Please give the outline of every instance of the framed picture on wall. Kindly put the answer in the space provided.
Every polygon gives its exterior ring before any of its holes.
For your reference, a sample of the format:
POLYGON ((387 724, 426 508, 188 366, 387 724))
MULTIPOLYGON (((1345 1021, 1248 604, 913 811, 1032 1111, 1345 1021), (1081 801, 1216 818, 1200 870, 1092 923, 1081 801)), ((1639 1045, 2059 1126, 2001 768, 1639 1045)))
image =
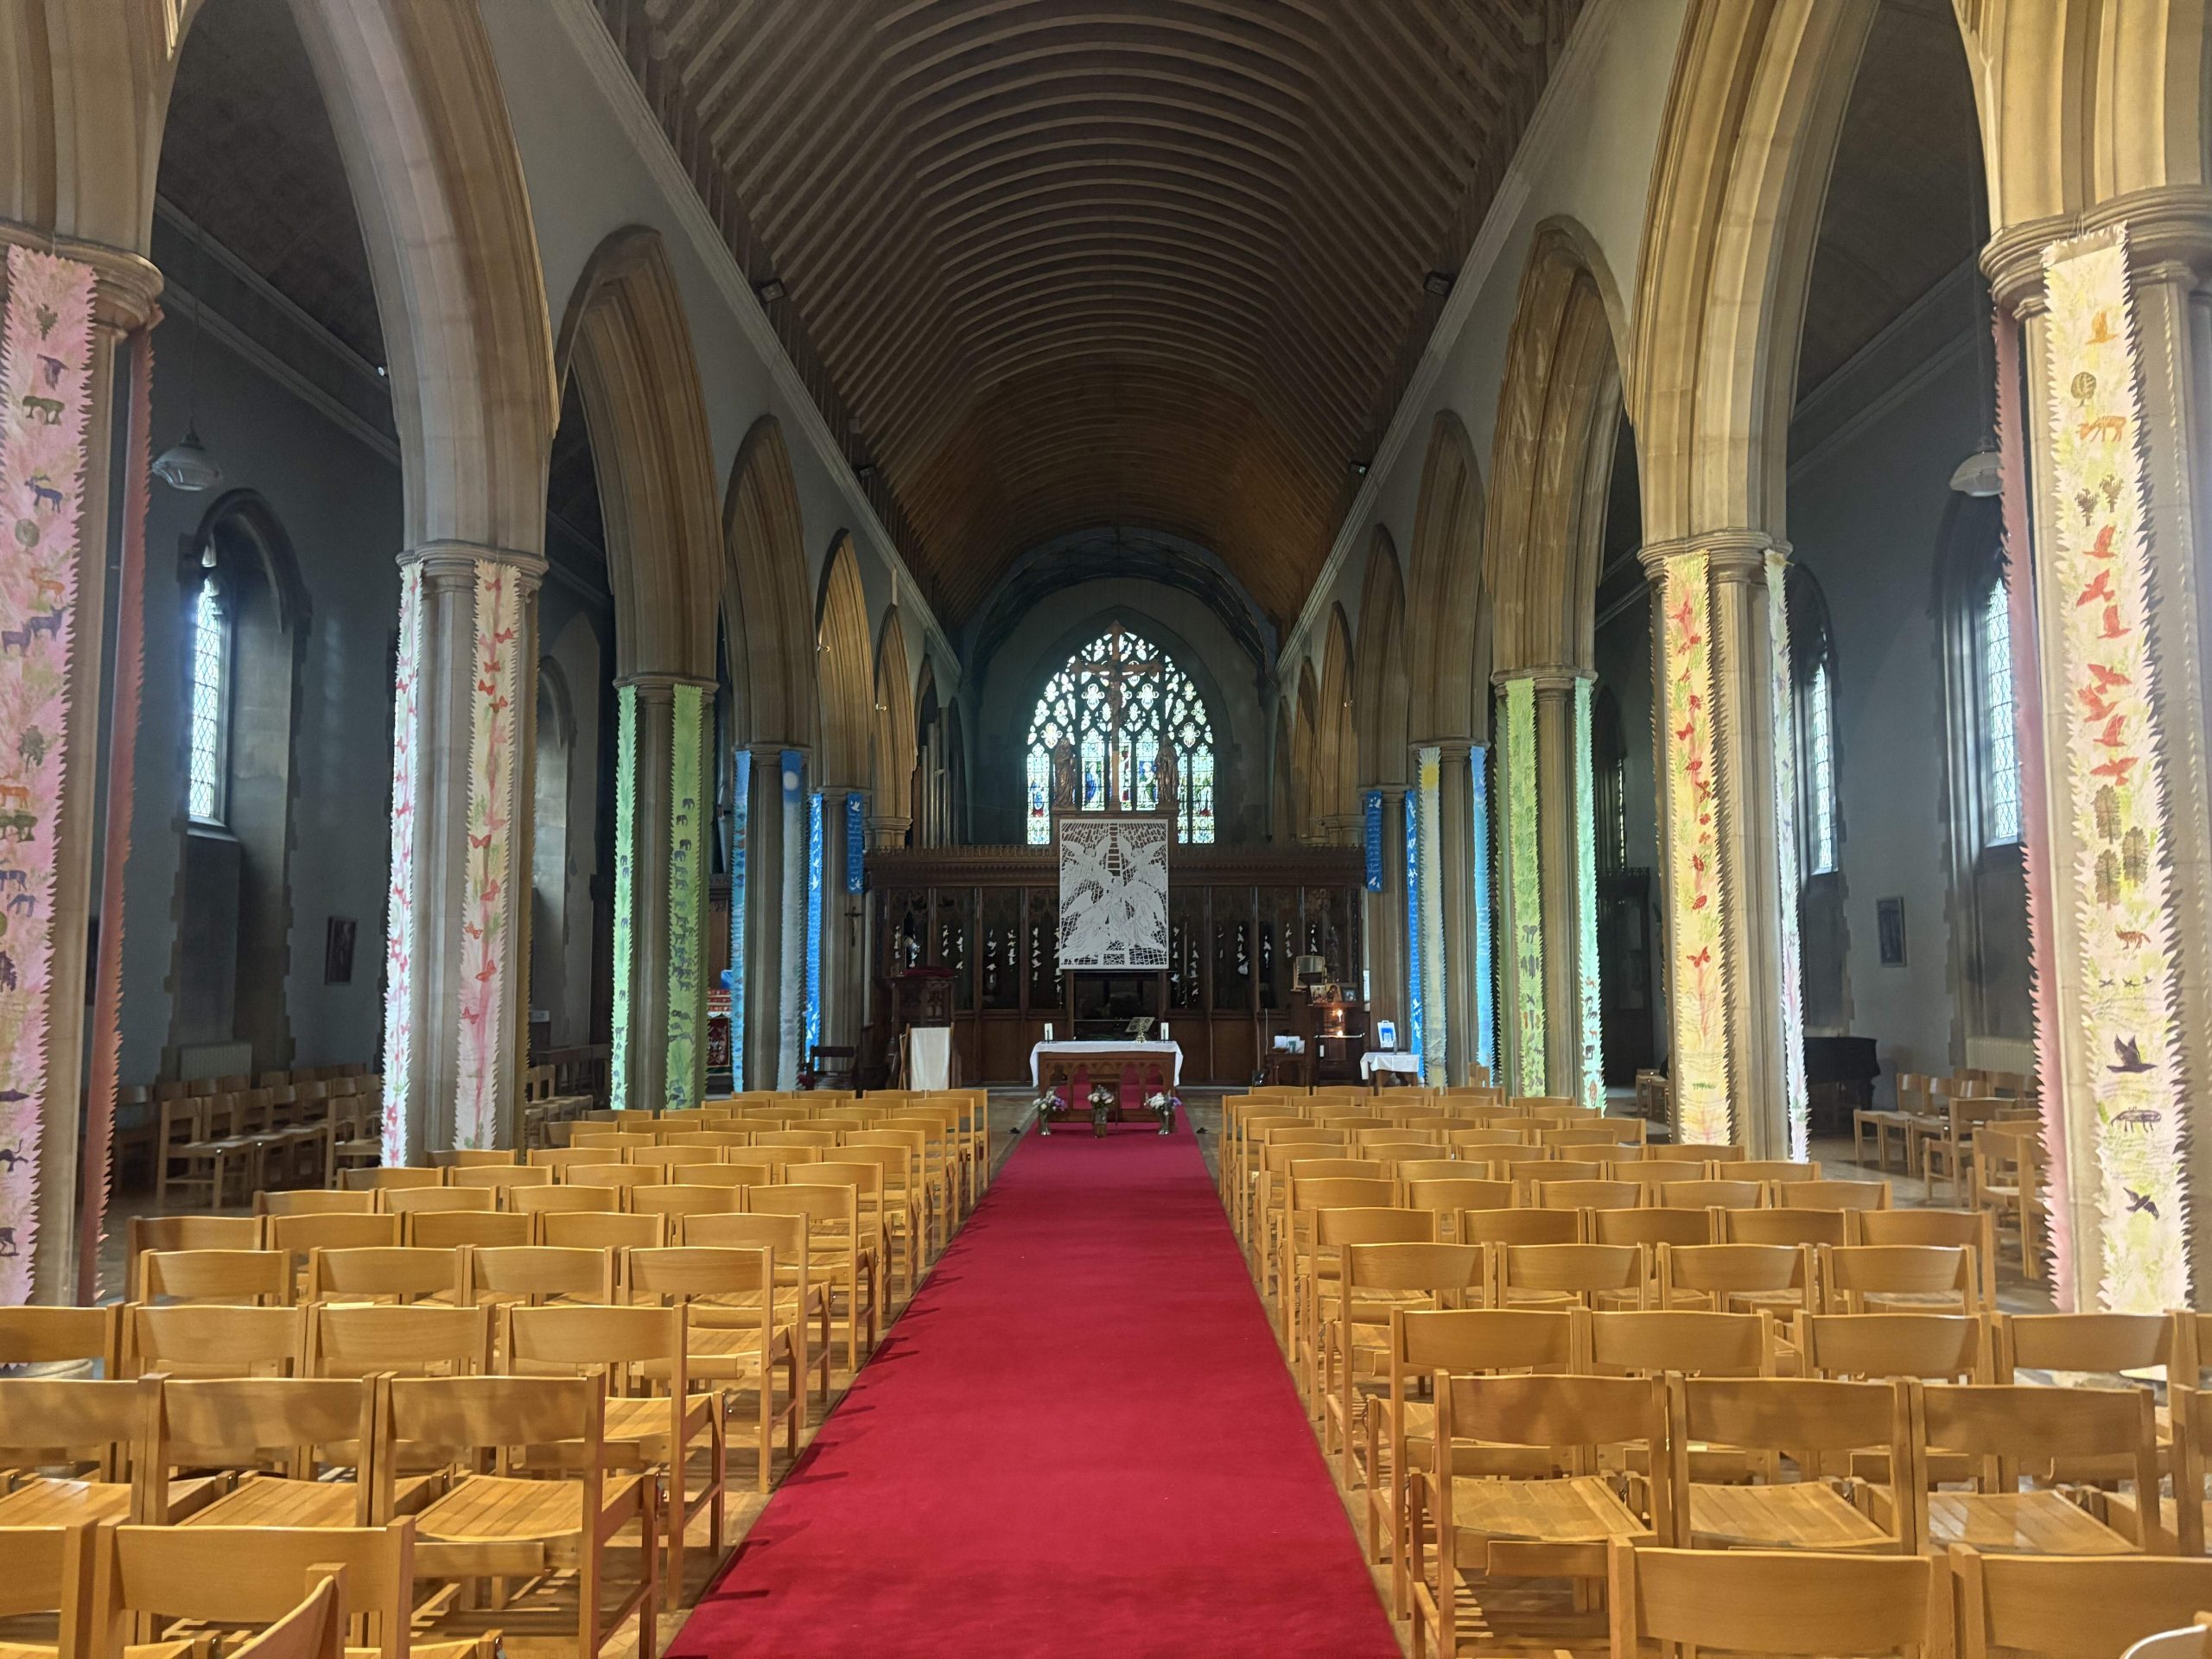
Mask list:
POLYGON ((1877 902, 1878 939, 1880 962, 1883 965, 1904 965, 1906 961, 1906 943, 1904 899, 1899 896, 1879 899, 1877 902))
POLYGON ((332 916, 327 921, 325 975, 325 984, 350 984, 353 979, 357 927, 356 918, 332 916))

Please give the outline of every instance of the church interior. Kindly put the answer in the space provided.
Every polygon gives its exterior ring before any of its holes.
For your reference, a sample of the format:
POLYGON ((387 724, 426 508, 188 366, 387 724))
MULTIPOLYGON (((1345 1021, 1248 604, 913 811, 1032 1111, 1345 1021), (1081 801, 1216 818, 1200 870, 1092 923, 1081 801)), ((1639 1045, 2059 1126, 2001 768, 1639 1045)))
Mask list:
POLYGON ((2211 1071, 2212 15, 2196 0, 10 0, 0 30, 0 1650, 24 1659, 1023 1655, 1818 1654, 2196 1659, 2212 1620, 2198 1283, 2212 1284, 2190 1080, 2211 1071))

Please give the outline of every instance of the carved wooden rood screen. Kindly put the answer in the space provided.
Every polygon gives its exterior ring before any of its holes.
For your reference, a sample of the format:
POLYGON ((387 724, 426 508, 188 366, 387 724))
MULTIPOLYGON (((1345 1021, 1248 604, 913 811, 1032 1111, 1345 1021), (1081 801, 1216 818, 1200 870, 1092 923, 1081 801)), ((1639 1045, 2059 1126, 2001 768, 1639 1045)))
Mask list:
MULTIPOLYGON (((1166 971, 1080 976, 1061 974, 1058 959, 1059 863, 1057 846, 880 850, 868 855, 874 1010, 887 1007, 889 976, 916 966, 953 969, 953 1040, 963 1077, 976 1084, 1027 1082, 1030 1049, 1050 1022, 1059 1038, 1122 1035, 1132 1014, 1167 1020, 1183 1052, 1185 1084, 1240 1084, 1253 1077, 1268 1033, 1287 1031, 1295 957, 1323 956, 1332 976, 1356 984, 1362 964, 1360 856, 1356 849, 1179 847, 1169 856, 1169 954, 1166 971)), ((882 1033, 871 1031, 868 1051, 877 1052, 882 1033)))

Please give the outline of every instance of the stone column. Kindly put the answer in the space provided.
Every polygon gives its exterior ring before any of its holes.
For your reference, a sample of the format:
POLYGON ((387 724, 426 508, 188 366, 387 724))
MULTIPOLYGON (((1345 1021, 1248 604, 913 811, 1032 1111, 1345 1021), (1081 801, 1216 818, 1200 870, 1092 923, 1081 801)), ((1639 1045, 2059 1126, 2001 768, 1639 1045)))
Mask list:
POLYGON ((1397 1026, 1402 1043, 1410 1043, 1406 871, 1407 786, 1402 784, 1369 785, 1362 796, 1380 796, 1382 890, 1363 892, 1364 915, 1363 931, 1367 946, 1370 1019, 1391 1019, 1397 1026))
POLYGON ((527 1013, 526 943, 514 895, 525 891, 530 855, 532 757, 524 712, 535 705, 537 592, 546 564, 538 554, 437 541, 403 554, 400 671, 396 693, 391 893, 388 894, 385 1127, 387 1161, 421 1161, 432 1149, 512 1143, 527 1013))
MULTIPOLYGON (((79 1275, 80 1146, 84 1133, 87 1007, 80 993, 87 979, 96 861, 104 825, 99 803, 105 758, 99 738, 109 621, 109 550, 118 532, 110 512, 124 458, 115 447, 118 407, 129 391, 124 340, 152 320, 162 276, 150 263, 135 253, 0 226, 0 248, 16 241, 88 264, 95 273, 86 457, 75 563, 76 599, 73 615, 61 781, 56 818, 50 925, 48 1036, 35 1179, 37 1230, 31 1254, 31 1302, 64 1304, 76 1301, 95 1276, 92 1263, 79 1275)), ((22 733, 3 734, 13 761, 22 733)))
MULTIPOLYGON (((2074 218, 2018 225, 1994 237, 1981 258, 1999 308, 2017 321, 2024 349, 2018 382, 2027 459, 2024 527, 2008 522, 2009 569, 2029 590, 2014 600, 2016 665, 2022 683, 2024 791, 2032 890, 2041 899, 2035 938, 2039 1086, 2044 1104, 2056 1287, 2061 1306, 2151 1308, 2195 1302, 2212 1282, 2212 1164, 2197 1089, 2212 1058, 2212 786, 2205 744, 2212 717, 2212 639, 2202 558, 2212 521, 2212 190, 2173 186, 2120 196, 2074 218), (2105 501, 2082 518, 2056 465, 2055 429, 2078 439, 2083 416, 2109 404, 2123 412, 2125 444, 2142 458, 2138 538, 2122 536, 2111 626, 2144 631, 2147 732, 2122 732, 2163 794, 2163 831, 2145 867, 2123 861, 2110 885, 2086 879, 2112 851, 2098 844, 2085 794, 2102 782, 2075 761, 2075 730, 2099 686, 2069 666, 2069 626, 2082 601, 2078 576, 2094 527, 2120 516, 2105 501), (2101 232, 2123 236, 2135 340, 2136 419, 2121 388, 2084 386, 2079 362, 2060 365, 2043 260, 2051 244, 2101 232), (2163 877, 2164 933, 2109 962, 2092 919, 2128 900, 2145 876, 2163 877), (2120 1050, 2091 987, 2140 976, 2165 1006, 2167 1030, 2120 1050), (2100 1103, 2133 1061, 2158 1066, 2180 1085, 2153 1111, 2179 1122, 2108 1122, 2100 1103), (2129 1173, 2126 1135, 2160 1149, 2148 1181, 2129 1173), (2106 1137, 2121 1155, 2106 1162, 2106 1137)), ((2116 501, 2129 501, 2125 468, 2116 501)))
POLYGON ((1452 1084, 1466 1083, 1473 1065, 1480 1063, 1477 1052, 1478 1032, 1475 902, 1473 868, 1472 782, 1468 741, 1454 740, 1439 742, 1438 819, 1442 942, 1444 953, 1448 1074, 1452 1084))
POLYGON ((906 816, 872 815, 866 820, 869 846, 875 849, 894 849, 905 847, 912 820, 906 816))
POLYGON ((862 797, 864 827, 866 791, 849 786, 823 786, 823 877, 822 964, 823 1002, 821 1041, 826 1045, 855 1045, 863 1020, 865 962, 859 937, 861 895, 847 893, 846 875, 849 848, 847 800, 855 793, 862 797))
POLYGON ((1786 544, 1760 532, 1731 529, 1643 550, 1660 619, 1655 671, 1661 718, 1662 875, 1669 946, 1673 1099, 1678 1139, 1744 1143, 1754 1159, 1789 1156, 1789 1062, 1796 1019, 1794 971, 1786 975, 1775 755, 1787 708, 1777 707, 1775 653, 1786 544))
POLYGON ((804 789, 804 751, 778 744, 752 745, 747 859, 747 907, 746 1073, 748 1088, 760 1090, 792 1087, 798 1062, 797 1034, 803 1020, 805 826, 803 796, 796 815, 787 810, 784 778, 785 754, 796 755, 797 788, 804 789))

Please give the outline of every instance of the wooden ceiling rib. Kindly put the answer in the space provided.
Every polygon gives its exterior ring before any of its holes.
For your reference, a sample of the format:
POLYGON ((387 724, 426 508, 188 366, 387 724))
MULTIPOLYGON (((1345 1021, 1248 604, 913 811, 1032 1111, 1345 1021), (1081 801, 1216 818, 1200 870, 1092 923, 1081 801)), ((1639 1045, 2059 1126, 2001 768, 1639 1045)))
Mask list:
POLYGON ((601 0, 601 13, 751 276, 786 285, 772 315, 855 453, 875 462, 910 561, 948 620, 964 620, 1026 547, 1107 523, 1152 529, 1212 548, 1279 626, 1299 611, 1356 481, 1349 465, 1370 451, 1436 310, 1424 276, 1458 269, 1580 8, 1576 0, 601 0))

